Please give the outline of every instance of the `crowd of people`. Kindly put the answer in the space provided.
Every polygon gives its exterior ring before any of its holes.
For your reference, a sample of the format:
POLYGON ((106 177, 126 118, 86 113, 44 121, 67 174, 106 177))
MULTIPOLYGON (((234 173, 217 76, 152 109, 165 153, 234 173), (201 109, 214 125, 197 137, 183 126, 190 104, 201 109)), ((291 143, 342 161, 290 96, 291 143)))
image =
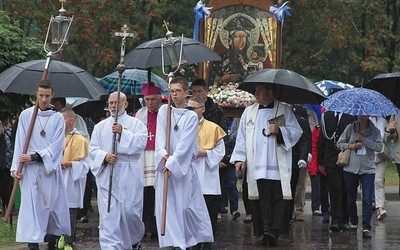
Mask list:
POLYGON ((322 223, 330 223, 330 232, 348 231, 352 236, 358 233, 357 195, 360 184, 362 188, 362 238, 371 238, 371 219, 375 207, 379 221, 387 216, 385 209, 385 172, 389 161, 394 160, 400 173, 400 155, 398 134, 400 116, 394 114, 388 122, 385 118, 362 116, 355 117, 342 113, 327 111, 316 121, 311 120, 310 111, 300 104, 292 105, 275 100, 272 85, 263 83, 255 84, 255 103, 244 109, 242 116, 228 123, 223 111, 208 95, 207 82, 203 79, 194 80, 190 88, 184 77, 174 77, 170 83, 170 99, 168 105, 162 104, 161 91, 152 81, 144 85, 142 90, 145 106, 131 115, 127 114, 128 101, 125 94, 117 92, 109 94, 107 111, 111 115, 97 123, 89 134, 83 119, 66 106, 65 99, 55 99, 53 85, 47 80, 41 81, 36 91, 37 105, 23 110, 15 124, 4 118, 0 130, 0 143, 1 197, 4 209, 10 197, 13 177, 19 180, 21 192, 21 206, 19 210, 16 241, 28 243, 28 249, 39 249, 39 243, 48 242, 48 249, 73 249, 77 221, 87 220, 87 211, 90 206, 93 178, 96 184, 99 215, 99 241, 101 249, 142 249, 141 242, 144 237, 158 238, 159 246, 171 249, 211 249, 220 216, 229 212, 232 220, 240 219, 239 205, 238 178, 241 183, 246 214, 243 223, 252 223, 254 233, 261 245, 276 246, 280 237, 289 233, 292 221, 303 221, 307 172, 310 176, 312 189, 312 215, 322 216, 322 223), (336 164, 339 152, 349 150, 349 162, 343 167, 336 164))

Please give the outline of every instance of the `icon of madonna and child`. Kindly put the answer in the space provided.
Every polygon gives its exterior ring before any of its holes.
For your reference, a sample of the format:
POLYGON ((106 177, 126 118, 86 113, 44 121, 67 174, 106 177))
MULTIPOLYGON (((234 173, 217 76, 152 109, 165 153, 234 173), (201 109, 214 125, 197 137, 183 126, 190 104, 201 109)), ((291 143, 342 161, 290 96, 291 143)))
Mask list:
POLYGON ((221 55, 222 60, 218 62, 213 62, 209 72, 209 86, 218 87, 242 82, 245 78, 263 68, 273 68, 272 50, 276 49, 275 39, 276 35, 272 30, 272 25, 267 18, 261 18, 253 19, 250 15, 243 13, 236 13, 223 20, 220 18, 214 18, 214 20, 210 20, 210 25, 211 29, 209 43, 214 50, 221 55))

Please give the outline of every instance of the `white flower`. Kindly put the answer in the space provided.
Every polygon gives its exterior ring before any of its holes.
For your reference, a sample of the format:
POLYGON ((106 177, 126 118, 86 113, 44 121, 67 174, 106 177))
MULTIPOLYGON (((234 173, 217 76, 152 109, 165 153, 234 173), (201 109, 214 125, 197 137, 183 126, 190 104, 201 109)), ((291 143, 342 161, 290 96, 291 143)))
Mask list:
POLYGON ((214 100, 218 105, 228 107, 246 107, 253 104, 255 101, 255 97, 251 94, 245 91, 244 91, 237 89, 238 85, 239 84, 232 84, 232 83, 225 86, 223 86, 216 88, 210 87, 208 96, 214 100))

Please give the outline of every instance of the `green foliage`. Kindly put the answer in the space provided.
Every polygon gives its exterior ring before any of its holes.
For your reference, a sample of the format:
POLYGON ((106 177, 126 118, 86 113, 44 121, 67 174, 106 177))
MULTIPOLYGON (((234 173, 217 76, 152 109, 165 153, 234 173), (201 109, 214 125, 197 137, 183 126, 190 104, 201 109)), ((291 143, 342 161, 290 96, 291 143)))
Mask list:
POLYGON ((0 246, 7 246, 12 244, 15 243, 16 231, 16 226, 15 221, 13 226, 11 230, 11 225, 3 222, 0 222, 0 236, 1 234, 0 241, 0 246))
POLYGON ((17 63, 34 59, 43 58, 44 55, 41 43, 34 38, 30 37, 25 37, 23 31, 13 24, 10 19, 6 12, 0 11, 0 72, 17 63))
POLYGON ((388 72, 399 70, 398 44, 399 36, 399 13, 400 1, 382 0, 373 1, 361 0, 323 0, 317 1, 303 0, 290 2, 292 16, 285 19, 283 38, 283 52, 284 56, 282 66, 293 70, 316 80, 327 79, 339 80, 357 85, 362 85, 379 73, 388 72))
MULTIPOLYGON (((26 37, 21 29, 12 23, 7 13, 0 11, 0 72, 18 63, 35 59, 44 58, 45 55, 42 48, 42 44, 32 37, 26 37)), ((0 94, 0 113, 2 117, 5 116, 11 117, 17 115, 25 107, 27 103, 30 103, 28 96, 25 96, 13 94, 0 94)))
MULTIPOLYGON (((399 70, 400 63, 398 47, 399 33, 398 29, 400 0, 378 0, 374 1, 362 0, 303 0, 289 2, 291 16, 285 18, 283 33, 283 57, 281 67, 291 69, 312 79, 319 80, 326 78, 362 85, 378 73, 389 72, 399 70)), ((120 45, 121 39, 111 36, 114 31, 119 31, 123 24, 128 24, 131 30, 138 32, 138 38, 127 40, 126 53, 145 41, 165 36, 165 30, 162 26, 164 20, 168 20, 170 29, 176 36, 183 35, 191 38, 194 19, 193 7, 197 2, 192 0, 100 0, 96 1, 84 0, 68 0, 64 6, 68 16, 75 15, 70 34, 70 43, 63 51, 62 59, 87 70, 95 76, 102 77, 114 70, 119 61, 120 45)), ((22 0, 3 1, 3 7, 18 24, 25 35, 37 37, 40 41, 44 40, 50 16, 56 15, 60 5, 59 1, 41 0, 28 1, 22 0)), ((0 39, 7 39, 8 36, 0 35, 0 39)))

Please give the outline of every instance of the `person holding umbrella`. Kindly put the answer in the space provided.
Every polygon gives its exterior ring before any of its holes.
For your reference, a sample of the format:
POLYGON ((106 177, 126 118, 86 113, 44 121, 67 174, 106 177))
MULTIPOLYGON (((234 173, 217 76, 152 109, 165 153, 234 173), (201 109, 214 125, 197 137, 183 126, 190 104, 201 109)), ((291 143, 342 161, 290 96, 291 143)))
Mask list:
POLYGON ((21 203, 18 221, 16 239, 17 242, 28 242, 28 249, 39 249, 39 242, 43 242, 46 235, 49 234, 49 249, 56 249, 55 236, 66 235, 70 235, 70 228, 68 204, 67 196, 63 181, 61 169, 62 154, 64 147, 64 140, 65 124, 63 116, 52 108, 50 102, 54 95, 54 89, 49 80, 42 80, 39 84, 36 94, 37 99, 38 111, 27 151, 25 154, 23 149, 27 136, 27 131, 34 111, 34 107, 27 108, 20 114, 15 143, 13 162, 10 170, 12 175, 19 180, 21 191, 21 203), (24 163, 24 168, 19 173, 19 167, 20 163, 24 163))
POLYGON ((274 99, 273 86, 268 83, 255 83, 255 93, 256 103, 246 108, 243 113, 240 122, 235 145, 230 161, 235 164, 237 171, 244 171, 245 162, 247 162, 247 175, 249 198, 254 199, 259 199, 259 210, 262 218, 253 218, 253 221, 258 220, 262 220, 263 226, 263 234, 259 244, 266 245, 275 246, 284 225, 288 222, 285 218, 285 213, 287 206, 287 200, 291 200, 292 196, 290 184, 292 160, 292 148, 298 141, 303 132, 292 110, 287 106, 274 99))
POLYGON ((356 202, 359 183, 362 185, 362 224, 363 230, 362 234, 363 238, 371 238, 371 221, 373 209, 372 203, 374 198, 374 187, 375 173, 376 169, 374 160, 375 158, 375 152, 381 152, 383 148, 382 138, 379 129, 374 126, 368 115, 359 115, 358 120, 347 126, 337 143, 337 147, 341 150, 351 150, 348 164, 343 168, 344 174, 344 179, 347 195, 347 204, 351 223, 349 233, 356 236, 358 225, 357 205, 356 202))
POLYGON ((94 128, 89 146, 89 155, 91 162, 90 167, 92 172, 96 178, 96 182, 98 189, 98 206, 100 217, 99 233, 100 245, 102 249, 141 249, 140 242, 144 234, 144 225, 142 221, 143 197, 143 171, 138 161, 146 146, 148 133, 145 125, 138 119, 127 114, 125 110, 128 104, 125 94, 116 92, 110 94, 108 101, 110 112, 112 116, 99 122, 94 128), (115 181, 111 191, 110 210, 107 212, 108 205, 111 164, 113 165, 113 177, 115 181), (113 136, 115 140, 117 152, 113 152, 112 146, 113 136), (115 122, 115 116, 118 116, 118 122, 115 122), (118 95, 120 98, 117 103, 118 95))

